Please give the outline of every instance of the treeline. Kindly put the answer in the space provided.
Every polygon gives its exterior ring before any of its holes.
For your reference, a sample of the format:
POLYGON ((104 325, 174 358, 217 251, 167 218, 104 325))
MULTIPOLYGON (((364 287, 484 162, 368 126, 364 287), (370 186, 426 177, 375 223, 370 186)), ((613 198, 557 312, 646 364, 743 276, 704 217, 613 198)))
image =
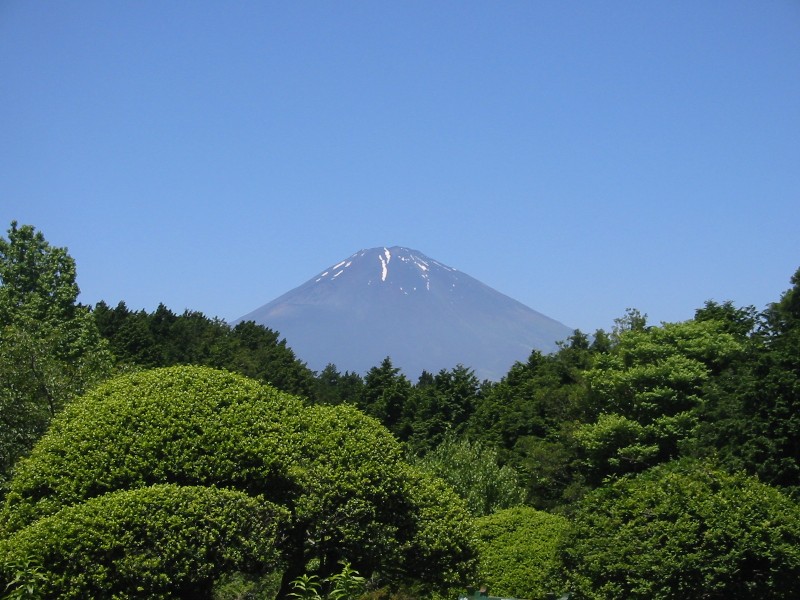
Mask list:
POLYGON ((139 369, 194 364, 230 370, 272 385, 281 390, 305 397, 313 396, 315 392, 315 374, 302 363, 275 331, 251 322, 244 322, 232 327, 220 319, 207 317, 200 312, 187 310, 180 314, 175 313, 161 303, 151 314, 143 310, 131 311, 123 301, 112 308, 100 301, 91 311, 102 338, 107 340, 118 369, 139 369))
MULTIPOLYGON (((421 597, 460 583, 488 584, 493 594, 539 600, 569 591, 573 598, 701 598, 797 597, 800 588, 800 269, 791 278, 791 287, 764 310, 709 301, 688 322, 652 324, 638 311, 630 308, 609 331, 575 332, 550 355, 534 352, 497 382, 480 381, 464 364, 409 380, 388 357, 362 376, 329 365, 317 374, 300 361, 277 332, 248 321, 234 326, 191 310, 178 315, 162 304, 153 313, 101 302, 92 308, 78 304, 74 261, 31 227, 14 224, 0 242, 0 490, 6 506, 0 513, 0 577, 14 594, 40 575, 53 585, 64 573, 26 558, 62 551, 63 568, 111 559, 87 547, 78 525, 115 509, 144 531, 156 526, 141 506, 164 501, 187 507, 186 519, 219 504, 217 485, 245 494, 223 500, 244 506, 241 519, 220 514, 213 535, 229 535, 266 510, 276 519, 267 547, 246 545, 213 564, 194 565, 195 553, 182 554, 187 587, 212 576, 239 592, 212 597, 253 597, 265 584, 253 552, 268 552, 282 594, 302 571, 334 580, 338 559, 352 563, 370 580, 366 599, 421 597), (69 549, 59 541, 63 528, 78 528, 69 549), (201 365, 246 376, 235 381, 201 365), (156 487, 163 484, 200 485, 203 490, 156 487)), ((163 587, 165 573, 145 554, 140 575, 163 587)), ((99 517, 96 538, 106 545, 121 523, 99 517)), ((211 534, 189 528, 199 544, 211 534)))
POLYGON ((363 375, 340 371, 332 364, 316 374, 299 361, 277 332, 248 321, 234 326, 189 310, 178 316, 161 304, 155 312, 131 311, 122 303, 113 309, 100 302, 91 312, 120 368, 146 368, 194 363, 235 371, 320 404, 353 404, 382 422, 415 456, 424 456, 447 439, 458 438, 497 449, 500 463, 515 468, 526 491, 526 502, 541 509, 566 506, 607 479, 644 471, 652 466, 682 457, 713 457, 728 469, 743 469, 792 494, 799 492, 800 414, 797 409, 800 365, 798 270, 792 280, 794 287, 764 311, 709 301, 690 321, 650 326, 642 313, 632 309, 616 322, 612 332, 597 331, 590 337, 577 330, 553 355, 534 351, 526 361, 515 364, 500 382, 480 381, 471 369, 461 365, 434 374, 425 372, 413 383, 387 358, 363 375))

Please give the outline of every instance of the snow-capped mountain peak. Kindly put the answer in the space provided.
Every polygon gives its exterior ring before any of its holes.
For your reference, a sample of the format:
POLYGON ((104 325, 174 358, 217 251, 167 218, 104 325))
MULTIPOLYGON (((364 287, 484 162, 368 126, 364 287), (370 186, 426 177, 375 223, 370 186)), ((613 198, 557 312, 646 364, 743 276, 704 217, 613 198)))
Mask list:
POLYGON ((362 281, 366 279, 367 284, 380 283, 402 287, 406 289, 430 289, 431 269, 440 269, 447 272, 456 272, 456 270, 426 256, 421 252, 404 247, 396 246, 392 247, 381 247, 361 250, 324 270, 313 279, 316 284, 325 281, 331 282, 341 277, 345 278, 352 275, 362 281), (411 284, 415 276, 420 280, 416 286, 411 284))
POLYGON ((330 362, 340 369, 364 373, 388 356, 412 378, 424 370, 435 372, 461 364, 474 369, 479 378, 500 379, 516 360, 526 360, 532 349, 551 351, 572 333, 571 329, 498 292, 460 271, 407 247, 394 246, 363 249, 333 264, 302 285, 238 320, 252 320, 278 331, 301 359, 315 370, 321 370, 330 362))

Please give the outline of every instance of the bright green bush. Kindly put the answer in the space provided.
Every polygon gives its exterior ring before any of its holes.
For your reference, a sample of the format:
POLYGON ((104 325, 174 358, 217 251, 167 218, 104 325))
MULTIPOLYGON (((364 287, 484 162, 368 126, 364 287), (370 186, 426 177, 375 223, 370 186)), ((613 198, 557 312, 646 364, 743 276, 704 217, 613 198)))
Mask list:
POLYGON ((368 573, 398 559, 404 536, 408 533, 398 526, 400 517, 407 511, 407 484, 403 473, 400 446, 387 429, 351 405, 313 406, 307 408, 300 421, 291 473, 300 491, 293 505, 298 535, 315 540, 315 557, 321 560, 320 572, 326 576, 339 569, 338 561, 345 557, 361 572, 368 573))
POLYGON ((27 560, 40 566, 36 592, 46 598, 208 598, 216 577, 227 571, 262 572, 275 567, 280 559, 275 540, 289 513, 261 499, 250 497, 241 492, 210 487, 181 487, 173 485, 159 485, 135 490, 113 492, 61 510, 24 528, 0 544, 0 588, 13 579, 12 565, 27 560))
POLYGON ((75 401, 59 416, 28 458, 20 462, 0 516, 0 538, 7 537, 56 512, 118 490, 132 490, 160 484, 225 487, 260 497, 286 508, 293 516, 280 541, 285 564, 284 588, 314 560, 323 578, 334 573, 343 558, 367 576, 377 571, 387 577, 419 579, 435 586, 466 570, 469 556, 468 516, 460 499, 427 476, 414 475, 402 459, 400 445, 381 424, 350 406, 306 406, 298 399, 237 375, 202 367, 171 367, 122 376, 75 401), (449 504, 444 510, 436 506, 437 501, 449 504))
MULTIPOLYGON (((461 587, 470 581, 474 568, 474 525, 464 503, 448 484, 423 470, 408 466, 404 468, 406 478, 409 507, 405 523, 406 535, 401 564, 423 581, 439 583, 441 587, 435 591, 442 591, 450 587, 461 587)), ((432 591, 430 585, 426 591, 432 591)))
MULTIPOLYGON (((401 447, 387 429, 352 406, 310 406, 301 420, 299 458, 292 471, 302 491, 294 505, 296 532, 313 540, 315 553, 306 555, 305 560, 316 557, 320 562, 319 573, 325 578, 339 569, 339 561, 344 557, 361 573, 399 581, 411 577, 426 583, 427 588, 440 587, 463 583, 471 570, 473 556, 471 519, 463 502, 448 485, 431 474, 407 465, 401 458, 401 447)), ((298 570, 293 577, 300 576, 303 571, 298 570)))
POLYGON ((681 461, 652 469, 637 477, 621 479, 589 494, 576 515, 565 549, 564 558, 575 598, 664 599, 707 598, 732 599, 800 597, 800 506, 777 490, 743 474, 728 475, 703 462, 681 461))
POLYGON ((561 585, 558 575, 560 563, 558 556, 558 546, 569 526, 565 518, 528 507, 520 506, 499 511, 476 520, 478 540, 478 584, 486 585, 491 595, 509 596, 534 600, 549 598, 549 594, 559 592, 561 585))
POLYGON ((0 526, 11 532, 61 508, 115 490, 136 488, 161 483, 176 483, 182 485, 216 485, 235 488, 285 503, 285 495, 292 484, 287 471, 297 443, 291 433, 297 428, 303 407, 299 400, 237 375, 200 367, 175 367, 131 374, 110 381, 72 403, 54 419, 51 428, 35 447, 30 456, 18 464, 0 521, 0 526))

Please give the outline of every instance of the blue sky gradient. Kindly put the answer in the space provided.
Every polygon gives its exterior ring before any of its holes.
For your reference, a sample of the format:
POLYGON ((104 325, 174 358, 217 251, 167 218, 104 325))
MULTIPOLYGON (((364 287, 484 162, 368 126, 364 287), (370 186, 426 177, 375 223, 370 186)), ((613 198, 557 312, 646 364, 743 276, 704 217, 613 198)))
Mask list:
POLYGON ((0 226, 4 232, 12 220, 32 224, 76 258, 83 303, 126 301, 130 308, 152 310, 161 302, 179 312, 186 308, 233 320, 282 294, 359 249, 395 244, 415 248, 562 322, 588 332, 606 328, 630 306, 649 314, 652 322, 685 320, 709 298, 762 308, 786 290, 800 258, 800 4, 794 0, 755 2, 415 2, 50 2, 5 0, 0 6, 0 226))

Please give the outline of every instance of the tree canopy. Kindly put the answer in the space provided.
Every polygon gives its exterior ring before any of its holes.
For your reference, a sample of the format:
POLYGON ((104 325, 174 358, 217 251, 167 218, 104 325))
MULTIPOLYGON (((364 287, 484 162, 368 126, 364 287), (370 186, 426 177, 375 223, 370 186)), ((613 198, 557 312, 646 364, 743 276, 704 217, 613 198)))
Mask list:
POLYGON ((31 226, 12 222, 7 239, 0 237, 0 380, 3 384, 0 388, 0 485, 17 458, 26 452, 46 429, 51 418, 70 400, 109 375, 111 366, 111 355, 87 308, 79 305, 75 263, 64 248, 53 247, 31 226))
POLYGON ((413 384, 388 357, 363 376, 329 365, 318 375, 301 363, 278 333, 249 321, 233 326, 191 310, 176 314, 162 304, 152 313, 98 303, 93 310, 79 304, 75 264, 65 248, 52 247, 33 227, 13 223, 0 247, 0 588, 17 598, 31 586, 49 597, 208 597, 211 588, 233 594, 280 588, 284 596, 297 576, 333 582, 341 569, 367 582, 371 598, 427 597, 456 584, 485 583, 491 592, 536 599, 569 589, 572 598, 703 598, 795 597, 800 579, 800 269, 791 278, 792 287, 763 311, 710 301, 685 322, 651 325, 637 309, 628 309, 609 334, 575 332, 550 355, 534 351, 497 382, 479 381, 469 365, 423 374, 413 384))
POLYGON ((92 314, 103 337, 107 340, 120 368, 150 368, 194 364, 230 370, 271 385, 283 391, 308 397, 315 397, 316 385, 313 372, 299 360, 277 332, 248 320, 231 326, 219 319, 206 317, 202 312, 187 310, 178 315, 161 303, 153 313, 130 310, 123 301, 113 308, 100 301, 94 308, 92 314))

